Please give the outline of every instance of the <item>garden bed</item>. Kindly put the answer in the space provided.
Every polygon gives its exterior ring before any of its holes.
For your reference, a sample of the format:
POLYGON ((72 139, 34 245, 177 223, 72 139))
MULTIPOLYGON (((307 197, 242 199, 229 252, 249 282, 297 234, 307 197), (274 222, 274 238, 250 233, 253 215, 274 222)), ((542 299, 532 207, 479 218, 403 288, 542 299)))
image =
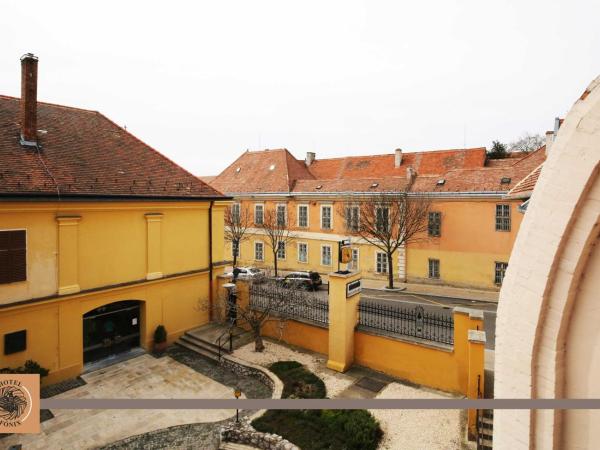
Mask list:
MULTIPOLYGON (((252 422, 253 427, 258 431, 277 434, 292 442, 304 450, 321 449, 375 450, 382 438, 383 434, 378 422, 368 411, 362 410, 271 410, 252 422)), ((299 363, 294 361, 283 361, 270 364, 269 369, 284 382, 283 398, 326 398, 327 393, 325 385, 322 380, 299 363)))

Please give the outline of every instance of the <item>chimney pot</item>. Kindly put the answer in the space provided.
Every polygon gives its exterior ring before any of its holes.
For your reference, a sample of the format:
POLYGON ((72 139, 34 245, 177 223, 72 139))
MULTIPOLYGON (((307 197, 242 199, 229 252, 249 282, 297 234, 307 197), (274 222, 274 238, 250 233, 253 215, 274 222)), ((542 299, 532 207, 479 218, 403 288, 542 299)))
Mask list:
POLYGON ((402 149, 399 148, 395 150, 395 168, 399 168, 401 166, 402 160, 402 149))
POLYGON ((21 57, 21 143, 24 145, 33 146, 37 145, 37 86, 38 64, 38 58, 30 52, 21 57))
POLYGON ((306 166, 310 166, 314 161, 316 158, 316 153, 314 152, 307 152, 305 162, 306 166))

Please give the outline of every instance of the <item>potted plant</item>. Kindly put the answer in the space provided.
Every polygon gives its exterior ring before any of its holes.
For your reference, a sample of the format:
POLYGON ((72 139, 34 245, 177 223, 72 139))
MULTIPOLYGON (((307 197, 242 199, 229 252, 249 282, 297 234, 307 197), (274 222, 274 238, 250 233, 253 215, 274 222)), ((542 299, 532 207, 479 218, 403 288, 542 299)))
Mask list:
POLYGON ((166 348, 167 344, 167 333, 165 327, 162 325, 158 325, 154 333, 154 352, 159 354, 163 352, 166 348))

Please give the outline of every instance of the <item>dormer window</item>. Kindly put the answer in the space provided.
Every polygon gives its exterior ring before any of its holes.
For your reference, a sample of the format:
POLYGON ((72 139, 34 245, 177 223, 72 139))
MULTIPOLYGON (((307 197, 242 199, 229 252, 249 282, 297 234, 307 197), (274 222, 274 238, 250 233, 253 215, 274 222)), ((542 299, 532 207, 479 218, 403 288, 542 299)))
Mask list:
POLYGON ((239 168, 238 166, 235 171, 237 173, 239 173, 241 170, 240 166, 239 168))
POLYGON ((275 164, 271 164, 273 165, 270 165, 269 170, 272 171, 275 169, 275 164))
POLYGON ((502 178, 501 179, 501 184, 510 184, 511 182, 511 178, 509 177, 504 177, 502 178))
POLYGON ((438 179, 437 184, 439 186, 440 186, 444 185, 446 180, 444 179, 438 179))
POLYGON ((372 183, 370 187, 373 188, 379 187, 378 186, 379 184, 377 183, 372 183))
POLYGON ((315 189, 319 190, 322 189, 323 186, 321 185, 317 185, 315 189))

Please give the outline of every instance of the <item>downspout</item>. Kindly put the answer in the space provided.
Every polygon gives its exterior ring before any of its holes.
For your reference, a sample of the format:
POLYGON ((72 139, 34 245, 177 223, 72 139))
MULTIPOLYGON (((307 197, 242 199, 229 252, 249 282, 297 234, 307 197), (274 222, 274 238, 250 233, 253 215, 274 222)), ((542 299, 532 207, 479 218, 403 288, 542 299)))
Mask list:
POLYGON ((208 249, 209 265, 209 321, 212 321, 213 313, 213 219, 213 207, 214 203, 211 199, 209 209, 208 227, 209 241, 208 249))

